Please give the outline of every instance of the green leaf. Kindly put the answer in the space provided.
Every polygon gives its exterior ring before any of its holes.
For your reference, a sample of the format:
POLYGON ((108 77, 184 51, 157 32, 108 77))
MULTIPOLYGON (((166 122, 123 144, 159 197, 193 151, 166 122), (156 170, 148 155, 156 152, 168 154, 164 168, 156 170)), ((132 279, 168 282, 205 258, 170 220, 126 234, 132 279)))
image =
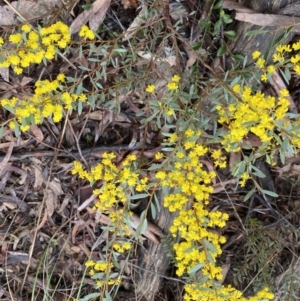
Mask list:
POLYGON ((113 273, 109 275, 108 279, 112 279, 117 277, 119 274, 120 273, 115 273, 117 272, 113 273))
POLYGON ((204 244, 205 246, 210 252, 214 253, 218 252, 217 251, 216 247, 207 240, 204 240, 204 244))
POLYGON ((252 167, 250 168, 254 170, 257 171, 253 173, 254 175, 260 178, 265 178, 266 176, 264 173, 255 166, 253 165, 249 166, 252 167))
POLYGON ((150 204, 151 216, 153 219, 153 221, 156 217, 157 216, 156 211, 155 205, 151 202, 150 204))
POLYGON ((230 39, 232 39, 232 40, 236 38, 237 34, 236 31, 231 30, 229 31, 224 31, 225 36, 230 39))
POLYGON ((154 195, 154 199, 156 207, 158 212, 160 212, 161 208, 160 202, 155 192, 154 195))
POLYGON ((174 151, 174 148, 170 147, 169 147, 162 148, 162 152, 163 151, 171 152, 174 151))
POLYGON ((291 78, 291 74, 289 68, 287 67, 285 67, 284 71, 279 68, 279 70, 281 74, 286 82, 288 84, 291 78))
POLYGON ((87 67, 83 66, 78 66, 78 68, 84 71, 90 71, 92 70, 87 67))
POLYGON ((91 6, 90 4, 85 4, 81 6, 83 10, 90 10, 91 6))
POLYGON ((78 103, 77 111, 79 116, 82 114, 83 104, 80 100, 78 103))
POLYGON ((148 169, 148 171, 151 171, 159 169, 162 167, 162 164, 153 164, 155 163, 151 164, 151 165, 148 169))
POLYGON ((142 226, 140 228, 140 234, 144 234, 147 228, 148 222, 146 218, 146 216, 143 221, 142 226))
POLYGON ((213 9, 221 9, 222 7, 222 1, 220 0, 220 1, 216 3, 213 7, 213 9))
POLYGON ((115 49, 112 51, 119 53, 126 53, 127 51, 127 49, 119 48, 120 49, 115 49))
POLYGON ((204 266, 205 266, 205 263, 200 263, 196 265, 190 269, 188 273, 190 274, 194 274, 195 273, 199 270, 204 266))
POLYGON ((244 199, 244 203, 245 202, 252 196, 255 191, 255 188, 254 188, 250 190, 246 195, 244 199))
POLYGON ((145 194, 136 194, 130 197, 131 200, 135 200, 143 198, 149 197, 149 195, 144 193, 145 194))
POLYGON ((206 253, 208 261, 212 264, 215 264, 215 261, 211 254, 208 252, 206 253))
POLYGON ((7 105, 4 106, 5 109, 13 114, 15 114, 15 110, 9 106, 7 105))
POLYGON ((247 36, 254 36, 264 34, 269 32, 269 30, 251 30, 253 31, 249 31, 244 35, 247 36))
POLYGON ((234 168, 232 172, 232 175, 235 176, 240 175, 245 172, 245 170, 246 166, 244 161, 242 161, 238 163, 234 168))
POLYGON ((80 298, 79 301, 88 301, 92 299, 94 299, 100 296, 102 294, 100 293, 92 293, 87 295, 83 298, 80 298))
POLYGON ((19 137, 20 135, 20 128, 18 122, 14 120, 15 126, 14 132, 16 137, 19 137))
POLYGON ((262 189, 261 192, 267 195, 274 197, 278 197, 278 194, 272 191, 262 189))
POLYGON ((76 80, 74 78, 67 76, 66 79, 68 82, 76 82, 76 80))
POLYGON ((234 54, 233 57, 234 60, 242 62, 243 60, 244 62, 245 57, 242 55, 238 54, 234 54))
POLYGON ((113 301, 111 297, 111 296, 108 291, 105 291, 105 297, 103 301, 113 301))
POLYGON ((221 56, 225 54, 227 49, 225 45, 223 45, 218 49, 217 54, 217 56, 221 56))
POLYGON ((230 16, 231 15, 225 14, 222 16, 222 18, 224 22, 224 23, 228 24, 232 23, 232 20, 230 16))

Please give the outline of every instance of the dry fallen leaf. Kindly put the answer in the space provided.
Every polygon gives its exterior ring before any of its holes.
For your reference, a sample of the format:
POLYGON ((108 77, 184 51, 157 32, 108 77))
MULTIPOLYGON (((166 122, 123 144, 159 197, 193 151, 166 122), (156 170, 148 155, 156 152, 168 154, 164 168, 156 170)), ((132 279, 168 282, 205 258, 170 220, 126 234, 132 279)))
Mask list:
POLYGON ((239 3, 235 1, 225 0, 223 0, 222 3, 222 8, 225 9, 235 10, 236 12, 247 13, 255 13, 255 11, 246 7, 239 3))
POLYGON ((241 21, 250 23, 261 26, 271 26, 282 27, 292 26, 294 27, 290 30, 295 33, 300 33, 300 22, 300 18, 298 17, 279 15, 272 14, 248 13, 237 13, 235 17, 235 19, 241 21))
POLYGON ((45 199, 46 205, 48 217, 50 217, 52 216, 54 212, 57 207, 57 197, 53 192, 51 189, 48 189, 44 191, 45 197, 44 195, 45 199))
POLYGON ((6 169, 8 164, 9 164, 8 162, 11 156, 14 145, 14 143, 12 140, 9 144, 9 147, 4 158, 0 164, 0 177, 4 173, 6 169))
MULTIPOLYGON (((7 82, 9 82, 9 68, 5 67, 1 68, 0 69, 0 74, 3 79, 7 82)), ((1 16, 0 19, 1 21, 1 16)))
POLYGON ((0 25, 3 26, 8 26, 14 24, 16 19, 15 18, 15 14, 11 9, 9 6, 5 5, 6 6, 0 6, 0 25))
POLYGON ((43 133, 39 127, 35 125, 31 125, 30 128, 31 131, 34 137, 35 137, 37 142, 39 143, 43 141, 44 140, 44 136, 43 133))
POLYGON ((49 1, 45 0, 40 0, 36 1, 30 0, 24 0, 20 1, 13 1, 11 4, 22 16, 23 17, 27 19, 38 18, 42 18, 48 15, 50 15, 53 10, 55 6, 61 8, 63 4, 64 3, 60 0, 53 0, 49 1))
POLYGON ((70 30, 72 34, 73 34, 79 31, 83 25, 90 21, 90 28, 95 31, 99 28, 100 25, 103 21, 111 2, 111 0, 97 0, 90 6, 92 7, 88 10, 83 11, 73 22, 70 27, 70 30))

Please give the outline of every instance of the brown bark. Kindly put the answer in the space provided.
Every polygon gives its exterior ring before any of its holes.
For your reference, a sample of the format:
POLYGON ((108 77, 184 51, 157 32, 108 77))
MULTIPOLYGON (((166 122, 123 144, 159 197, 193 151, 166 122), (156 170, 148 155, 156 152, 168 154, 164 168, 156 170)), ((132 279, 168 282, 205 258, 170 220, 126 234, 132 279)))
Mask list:
MULTIPOLYGON (((237 36, 235 40, 230 42, 228 46, 230 50, 233 54, 241 54, 244 56, 248 55, 248 64, 254 63, 253 62, 251 55, 256 49, 263 53, 267 52, 272 42, 286 31, 277 27, 263 26, 259 26, 244 22, 238 22, 234 25, 237 32, 237 36), (246 33, 253 30, 268 30, 269 32, 261 35, 251 36, 247 36, 246 33)), ((259 13, 286 14, 291 14, 292 11, 294 16, 298 15, 297 14, 297 10, 285 10, 284 8, 291 3, 293 4, 300 1, 286 0, 243 0, 242 5, 255 11, 259 13)), ((291 31, 282 41, 282 43, 286 43, 290 41, 294 35, 291 31)), ((272 48, 269 54, 272 54, 272 48)), ((300 13, 298 10, 298 14, 300 13)))
MULTIPOLYGON (((135 293, 137 294, 138 300, 143 297, 145 300, 151 301, 155 299, 155 296, 158 292, 161 286, 163 279, 169 266, 170 262, 165 250, 165 247, 162 243, 158 245, 148 240, 146 247, 140 247, 138 257, 138 262, 137 264, 139 268, 135 268, 135 284, 136 288, 135 293)), ((163 193, 160 191, 156 193, 161 205, 161 209, 156 219, 155 223, 165 234, 169 234, 169 229, 173 222, 173 220, 177 213, 170 213, 167 209, 163 207, 163 193)))

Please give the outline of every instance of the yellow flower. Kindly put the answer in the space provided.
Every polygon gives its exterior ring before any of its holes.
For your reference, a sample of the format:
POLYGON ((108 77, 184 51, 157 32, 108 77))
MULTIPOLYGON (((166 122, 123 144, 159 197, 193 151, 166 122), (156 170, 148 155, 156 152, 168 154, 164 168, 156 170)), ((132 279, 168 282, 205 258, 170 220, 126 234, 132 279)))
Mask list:
POLYGON ((269 65, 267 68, 267 72, 271 74, 275 72, 276 70, 275 66, 273 65, 269 65))
POLYGON ((290 60, 292 64, 294 64, 298 63, 299 59, 300 61, 300 57, 298 54, 294 56, 292 56, 290 60))
POLYGON ((16 55, 11 55, 7 57, 7 61, 12 64, 14 65, 18 65, 20 62, 20 58, 16 55))
POLYGON ((286 89, 281 89, 280 91, 280 95, 283 97, 285 97, 289 96, 289 91, 286 89))
POLYGON ((172 133, 169 138, 169 141, 170 143, 174 143, 177 139, 178 137, 176 133, 172 133))
POLYGON ((21 131, 24 132, 28 131, 30 129, 30 125, 21 125, 20 128, 21 131))
POLYGON ((178 90, 178 84, 174 82, 169 82, 167 85, 168 90, 178 90))
MULTIPOLYGON (((240 92, 241 88, 242 87, 238 84, 234 85, 232 89, 233 89, 233 92, 238 93, 240 92)), ((221 109, 221 106, 220 107, 221 109)))
POLYGON ((185 154, 183 153, 185 152, 179 151, 176 153, 176 157, 180 159, 184 158, 185 154))
POLYGON ((56 79, 61 82, 64 82, 65 80, 65 75, 61 73, 59 74, 58 74, 56 79))
POLYGON ((267 75, 266 73, 263 73, 260 78, 262 82, 263 81, 266 82, 268 80, 267 75))
POLYGON ((276 62, 281 62, 279 63, 283 64, 285 60, 284 56, 280 53, 277 53, 273 54, 273 61, 276 62))
POLYGON ((168 116, 172 116, 174 113, 174 109, 173 108, 169 108, 166 113, 167 113, 168 116))
POLYGON ((89 39, 91 40, 95 38, 95 36, 94 32, 90 29, 89 28, 88 26, 84 25, 83 25, 80 30, 79 32, 79 36, 84 38, 89 39))
POLYGON ((300 76, 300 65, 296 65, 294 66, 294 70, 298 76, 299 74, 300 76))
POLYGON ((30 32, 31 30, 31 28, 29 24, 24 24, 21 28, 22 31, 26 33, 30 32))
POLYGON ((257 50, 252 53, 252 58, 255 59, 259 58, 261 54, 261 52, 257 50))
POLYGON ((263 68, 265 64, 265 60, 263 58, 259 58, 256 63, 258 67, 262 69, 263 68))
POLYGON ((180 76, 176 75, 175 74, 172 78, 172 81, 176 83, 178 83, 180 80, 180 76))
POLYGON ((83 102, 87 100, 87 96, 86 95, 81 93, 79 96, 79 100, 83 102))
POLYGON ((241 175, 239 183, 241 187, 244 187, 246 183, 247 180, 250 179, 250 175, 249 177, 248 173, 245 172, 241 175))
POLYGON ((276 51, 280 53, 289 52, 293 51, 292 50, 290 46, 291 45, 280 45, 276 47, 276 51))
POLYGON ((22 74, 23 70, 23 68, 18 67, 14 67, 13 70, 15 73, 16 74, 18 75, 22 74))
POLYGON ((85 264, 86 267, 91 267, 95 265, 95 262, 94 261, 90 259, 91 260, 88 260, 85 264))
POLYGON ((163 153, 159 152, 155 154, 155 159, 158 160, 164 157, 163 153))
POLYGON ((45 58, 49 60, 53 59, 55 57, 55 53, 56 51, 54 46, 53 45, 49 45, 47 49, 45 54, 45 58))
POLYGON ((0 46, 4 44, 4 41, 2 37, 0 37, 0 46))
POLYGON ((155 90, 155 86, 153 85, 148 85, 146 88, 146 92, 151 93, 153 93, 155 90))
POLYGON ((293 43, 292 47, 294 50, 295 51, 300 50, 300 41, 293 43))
POLYGON ((39 36, 36 32, 32 31, 29 33, 29 37, 28 37, 30 41, 35 42, 39 41, 39 36))
POLYGON ((161 179, 162 180, 166 178, 166 173, 163 171, 158 171, 155 176, 157 179, 161 179))
POLYGON ((12 131, 13 130, 16 128, 16 124, 14 120, 13 120, 9 122, 9 127, 12 131))
POLYGON ((16 33, 18 34, 14 34, 10 35, 9 40, 10 42, 16 44, 20 43, 23 39, 23 37, 21 33, 16 33))

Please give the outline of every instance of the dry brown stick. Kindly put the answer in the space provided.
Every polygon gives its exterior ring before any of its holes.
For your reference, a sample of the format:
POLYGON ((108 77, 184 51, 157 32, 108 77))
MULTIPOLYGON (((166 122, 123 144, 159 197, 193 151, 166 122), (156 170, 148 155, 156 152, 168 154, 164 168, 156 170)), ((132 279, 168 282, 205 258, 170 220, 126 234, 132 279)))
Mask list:
MULTIPOLYGON (((97 146, 87 149, 81 150, 81 155, 88 157, 94 157, 92 156, 98 157, 100 153, 105 152, 115 152, 126 151, 141 150, 143 146, 136 146, 130 147, 129 145, 125 145, 121 145, 101 146, 97 146)), ((42 151, 28 152, 16 154, 10 156, 9 161, 23 160, 27 158, 51 157, 55 157, 55 150, 51 151, 42 151)), ((76 159, 80 159, 80 153, 77 151, 69 151, 61 149, 57 155, 57 157, 62 157, 76 159)), ((156 147, 152 145, 145 145, 144 150, 150 150, 156 147)), ((0 161, 6 157, 4 156, 0 156, 0 161)))

